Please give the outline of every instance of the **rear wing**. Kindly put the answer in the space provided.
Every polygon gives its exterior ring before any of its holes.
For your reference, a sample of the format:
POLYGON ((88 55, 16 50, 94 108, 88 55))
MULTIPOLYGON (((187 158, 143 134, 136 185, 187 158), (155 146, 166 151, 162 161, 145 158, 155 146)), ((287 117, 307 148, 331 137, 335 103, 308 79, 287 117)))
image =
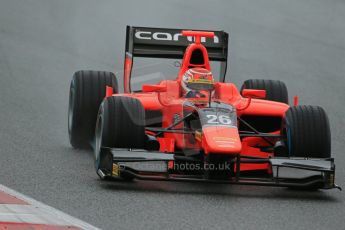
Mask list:
MULTIPOLYGON (((186 29, 174 29, 160 28, 138 27, 127 26, 126 33, 126 41, 125 54, 124 81, 125 92, 129 92, 130 88, 129 84, 133 60, 133 57, 163 58, 182 59, 187 46, 193 42, 193 37, 185 37, 181 35, 182 30, 188 30, 186 29)), ((215 38, 202 38, 201 42, 207 49, 210 61, 221 61, 221 76, 223 76, 222 82, 224 81, 227 67, 228 45, 228 33, 221 31, 210 31, 215 33, 215 38)))
MULTIPOLYGON (((178 59, 182 59, 186 48, 189 44, 193 42, 192 37, 183 37, 180 31, 188 29, 173 29, 159 28, 135 27, 127 26, 126 41, 126 52, 130 52, 133 56, 142 57, 171 58, 178 59)), ((228 41, 228 34, 223 31, 210 31, 215 33, 215 38, 203 38, 202 43, 208 50, 210 60, 223 61, 227 61, 228 41)))

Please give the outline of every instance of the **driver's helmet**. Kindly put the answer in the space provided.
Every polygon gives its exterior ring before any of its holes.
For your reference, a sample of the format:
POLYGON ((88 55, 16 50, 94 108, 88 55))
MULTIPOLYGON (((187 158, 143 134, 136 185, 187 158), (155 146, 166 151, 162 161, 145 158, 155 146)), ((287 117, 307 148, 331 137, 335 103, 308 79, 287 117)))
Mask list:
POLYGON ((184 92, 183 94, 186 95, 190 92, 195 91, 207 91, 210 89, 208 88, 213 88, 214 80, 212 73, 208 70, 204 68, 196 67, 194 68, 188 69, 184 74, 182 78, 181 84, 184 92), (194 85, 193 89, 189 88, 190 84, 194 85))

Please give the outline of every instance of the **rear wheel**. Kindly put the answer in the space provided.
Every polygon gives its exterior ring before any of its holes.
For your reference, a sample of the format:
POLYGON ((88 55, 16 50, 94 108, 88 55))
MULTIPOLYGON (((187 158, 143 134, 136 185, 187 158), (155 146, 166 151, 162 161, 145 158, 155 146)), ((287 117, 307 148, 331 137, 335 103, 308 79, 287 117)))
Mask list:
MULTIPOLYGON (((124 148, 128 149, 132 148, 141 149, 145 148, 145 144, 147 139, 145 133, 145 112, 141 102, 137 99, 126 97, 115 96, 106 98, 100 106, 96 124, 95 139, 96 144, 95 147, 95 166, 97 171, 100 169, 110 174, 111 174, 112 164, 112 157, 109 153, 105 153, 102 151, 102 147, 117 148, 124 148)), ((122 178, 127 180, 133 178, 128 175, 121 175, 122 178)))
POLYGON ((289 156, 297 157, 316 158, 331 158, 331 136, 328 118, 323 108, 317 106, 303 105, 299 106, 291 107, 287 110, 283 126, 283 132, 286 136, 286 140, 285 140, 288 151, 289 156))
POLYGON ((244 82, 241 88, 241 93, 243 89, 255 89, 266 90, 266 98, 264 99, 268 100, 280 102, 288 104, 288 91, 286 86, 284 82, 277 80, 254 79, 253 79, 249 79, 244 82))
POLYGON ((100 71, 78 71, 73 76, 70 87, 68 114, 68 130, 70 143, 75 148, 89 148, 94 135, 95 125, 99 107, 106 94, 106 86, 112 87, 114 94, 118 92, 117 80, 114 74, 110 72, 100 71))

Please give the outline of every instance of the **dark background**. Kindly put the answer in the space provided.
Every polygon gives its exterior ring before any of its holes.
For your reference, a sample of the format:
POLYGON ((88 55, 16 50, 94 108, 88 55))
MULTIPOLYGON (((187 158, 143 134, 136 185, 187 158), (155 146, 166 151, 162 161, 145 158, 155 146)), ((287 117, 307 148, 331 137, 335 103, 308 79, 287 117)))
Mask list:
POLYGON ((105 229, 320 229, 344 229, 344 193, 336 190, 313 192, 299 192, 281 188, 274 188, 192 184, 188 183, 139 182, 131 184, 101 182, 94 171, 92 152, 73 150, 68 143, 67 120, 68 88, 73 72, 80 69, 90 69, 120 71, 123 64, 126 25, 224 30, 230 33, 229 68, 227 77, 240 86, 245 79, 257 77, 284 80, 289 88, 291 102, 293 95, 299 95, 301 104, 322 105, 328 112, 332 129, 332 150, 337 166, 337 182, 344 187, 344 128, 345 75, 345 2, 341 0, 239 0, 235 1, 225 0, 204 1, 196 0, 101 1, 83 0, 0 0, 0 183, 12 188, 99 227, 105 229))

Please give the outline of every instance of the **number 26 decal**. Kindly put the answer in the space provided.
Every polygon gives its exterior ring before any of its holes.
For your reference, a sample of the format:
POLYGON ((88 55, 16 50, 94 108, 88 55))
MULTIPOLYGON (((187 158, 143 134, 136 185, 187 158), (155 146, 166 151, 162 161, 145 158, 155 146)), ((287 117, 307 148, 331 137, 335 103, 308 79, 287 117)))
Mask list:
POLYGON ((214 124, 231 125, 232 123, 232 122, 229 116, 225 115, 221 115, 219 116, 211 114, 207 115, 206 116, 208 120, 207 121, 208 124, 214 124))

